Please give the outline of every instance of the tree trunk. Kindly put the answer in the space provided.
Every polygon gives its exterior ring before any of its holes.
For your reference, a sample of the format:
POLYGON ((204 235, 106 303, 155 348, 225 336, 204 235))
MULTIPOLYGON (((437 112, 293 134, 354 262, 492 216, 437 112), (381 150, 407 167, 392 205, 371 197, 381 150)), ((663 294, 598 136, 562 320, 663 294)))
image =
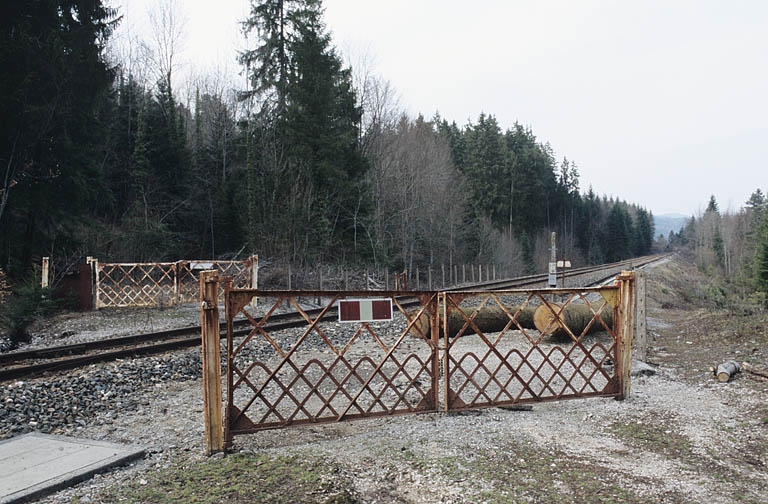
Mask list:
MULTIPOLYGON (((534 325, 542 334, 557 337, 570 337, 565 329, 566 326, 574 336, 578 337, 589 327, 586 334, 605 330, 605 326, 596 319, 592 309, 584 304, 569 304, 562 312, 559 305, 553 303, 548 306, 543 304, 537 308, 534 314, 534 325)), ((606 304, 598 314, 608 327, 613 327, 613 310, 606 304)))
MULTIPOLYGON (((524 329, 534 329, 534 307, 528 306, 520 310, 520 306, 511 306, 507 307, 509 315, 500 306, 489 306, 478 309, 475 314, 473 322, 482 333, 500 332, 510 323, 510 330, 518 330, 518 326, 511 322, 510 315, 513 317, 517 314, 516 322, 524 329)), ((464 310, 453 309, 448 316, 448 333, 451 338, 456 337, 467 322, 466 317, 471 317, 476 309, 471 308, 464 310)), ((413 336, 429 338, 430 326, 428 315, 424 312, 416 321, 410 332, 413 336)), ((464 335, 475 334, 474 328, 470 325, 460 334, 464 335)), ((440 331, 440 337, 444 336, 441 326, 440 331)))
POLYGON ((764 378, 768 378, 768 369, 762 368, 746 362, 741 365, 742 370, 750 373, 764 378))

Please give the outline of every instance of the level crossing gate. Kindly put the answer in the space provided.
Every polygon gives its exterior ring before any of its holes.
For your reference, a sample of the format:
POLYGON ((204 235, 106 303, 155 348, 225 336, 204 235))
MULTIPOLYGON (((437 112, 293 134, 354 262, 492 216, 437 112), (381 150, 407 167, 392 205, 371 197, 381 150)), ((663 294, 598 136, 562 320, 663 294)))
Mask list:
POLYGON ((215 270, 231 278, 236 287, 255 287, 257 283, 258 257, 254 255, 243 261, 207 260, 184 260, 173 262, 143 263, 103 263, 94 258, 87 259, 91 269, 94 303, 95 309, 123 307, 149 307, 168 306, 198 301, 200 296, 199 285, 199 276, 202 271, 215 270))
POLYGON ((413 413, 444 412, 603 395, 620 399, 628 396, 632 330, 634 274, 628 271, 618 276, 614 284, 596 288, 449 292, 353 291, 267 291, 233 288, 214 271, 201 274, 203 345, 203 376, 207 453, 219 452, 232 445, 234 436, 290 426, 413 413), (218 300, 219 284, 223 284, 226 327, 225 385, 221 384, 218 300))

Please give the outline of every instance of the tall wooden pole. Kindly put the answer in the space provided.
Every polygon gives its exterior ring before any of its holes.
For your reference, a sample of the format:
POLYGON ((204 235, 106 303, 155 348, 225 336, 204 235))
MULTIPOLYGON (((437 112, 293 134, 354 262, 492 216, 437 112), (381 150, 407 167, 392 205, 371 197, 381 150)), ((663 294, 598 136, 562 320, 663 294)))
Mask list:
POLYGON ((42 257, 41 287, 46 289, 49 285, 49 257, 42 257))
POLYGON ((630 374, 631 370, 632 348, 634 317, 635 273, 630 271, 622 271, 618 277, 619 283, 619 334, 617 364, 617 374, 619 378, 620 394, 616 399, 623 400, 629 398, 630 394, 631 379, 630 374))
POLYGON ((200 277, 202 349, 204 418, 205 424, 205 450, 208 455, 224 451, 224 437, 222 415, 222 401, 221 378, 219 320, 218 297, 219 285, 217 271, 202 271, 200 277))

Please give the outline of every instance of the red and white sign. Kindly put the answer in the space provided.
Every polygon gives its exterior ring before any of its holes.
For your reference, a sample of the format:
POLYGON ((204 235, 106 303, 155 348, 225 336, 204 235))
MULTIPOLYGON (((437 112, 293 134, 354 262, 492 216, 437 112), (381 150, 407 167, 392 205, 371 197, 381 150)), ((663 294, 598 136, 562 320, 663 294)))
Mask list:
POLYGON ((372 299, 354 299, 340 300, 338 305, 339 319, 340 322, 368 322, 375 321, 392 320, 392 301, 390 298, 378 299, 370 298, 372 299))

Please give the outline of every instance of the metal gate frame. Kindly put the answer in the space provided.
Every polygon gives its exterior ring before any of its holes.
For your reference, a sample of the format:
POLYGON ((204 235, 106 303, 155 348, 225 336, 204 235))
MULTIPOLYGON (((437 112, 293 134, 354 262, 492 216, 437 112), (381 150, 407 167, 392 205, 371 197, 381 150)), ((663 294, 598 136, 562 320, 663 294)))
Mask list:
POLYGON ((621 282, 632 281, 626 277, 614 285, 594 288, 491 291, 441 292, 440 297, 444 355, 443 405, 446 412, 517 404, 599 396, 623 398, 629 392, 622 387, 629 381, 622 373, 628 365, 623 358, 632 342, 627 340, 626 314, 622 307, 621 282), (478 321, 486 310, 495 311, 495 326, 486 331, 478 321), (577 310, 589 317, 579 320, 581 327, 570 327, 565 321, 577 310), (513 307, 503 302, 504 298, 523 298, 522 303, 513 307), (472 351, 460 350, 461 342, 472 340, 472 351), (533 325, 533 307, 544 316, 533 325), (602 341, 589 336, 597 331, 605 335, 602 341), (467 300, 478 301, 467 308, 467 300))
POLYGON ((234 436, 274 428, 388 415, 474 409, 511 404, 598 396, 622 399, 629 397, 635 272, 621 272, 614 285, 597 288, 464 292, 298 291, 264 291, 231 288, 231 283, 224 279, 224 304, 226 311, 226 401, 222 415, 222 383, 220 358, 219 313, 220 280, 216 270, 200 274, 204 409, 207 454, 220 452, 231 446, 234 436), (568 306, 579 302, 590 308, 594 316, 585 329, 577 334, 566 329, 571 346, 568 351, 552 350, 548 355, 539 346, 543 338, 520 323, 520 310, 506 310, 509 321, 501 332, 518 331, 531 343, 531 348, 516 366, 509 365, 511 353, 501 354, 498 348, 500 335, 491 340, 476 323, 476 311, 465 315, 460 337, 450 338, 449 314, 459 306, 459 300, 475 295, 502 306, 500 298, 506 295, 526 296, 525 305, 536 304, 551 312, 556 321, 561 320, 568 306), (344 346, 333 344, 318 325, 322 316, 328 314, 341 298, 391 298, 405 325, 394 344, 383 343, 368 322, 361 322, 352 339, 344 346), (263 328, 279 305, 289 303, 300 313, 307 325, 297 340, 286 349, 263 328), (336 358, 327 366, 315 358, 303 362, 295 360, 299 347, 310 335, 324 340, 336 358), (483 357, 471 356, 478 365, 471 369, 466 368, 454 347, 471 332, 485 342, 488 351, 483 357), (259 360, 245 365, 237 360, 248 344, 261 338, 280 356, 271 367, 259 360), (385 356, 375 361, 367 355, 355 363, 347 358, 345 351, 362 334, 371 334, 385 356), (429 355, 424 359, 418 356, 393 357, 407 336, 421 339, 429 355), (258 295, 277 298, 264 317, 256 321, 244 308, 258 295), (586 348, 584 338, 593 324, 602 324, 613 342, 607 347, 601 343, 586 348), (310 316, 296 299, 318 296, 331 299, 318 316, 310 316), (234 339, 234 316, 246 317, 253 328, 237 345, 234 339), (409 311, 399 302, 399 296, 418 297, 419 309, 409 311), (234 395, 238 387, 244 387, 250 396, 244 404, 235 404, 234 395), (611 328, 601 318, 603 306, 609 306, 613 315, 611 328), (258 400, 262 404, 260 418, 251 418, 249 409, 258 400), (410 382, 406 391, 398 392, 395 377, 404 377, 410 382), (281 400, 296 406, 288 415, 277 410, 281 400), (337 365, 346 372, 341 380, 331 372, 337 365), (462 394, 473 387, 476 391, 469 401, 462 399, 462 394), (555 296, 565 296, 565 302, 556 306, 549 299, 555 296), (332 393, 320 391, 320 385, 327 380, 326 386, 336 386, 332 393), (405 370, 407 362, 419 369, 415 375, 405 370), (256 369, 264 378, 259 382, 249 376, 256 369), (373 370, 367 374, 358 371, 364 363, 373 370), (591 295, 601 296, 603 301, 594 303, 587 298, 591 295), (489 355, 493 355, 498 366, 491 369, 489 355), (510 391, 513 384, 519 385, 524 393, 510 391), (536 354, 542 359, 535 365, 529 356, 536 354), (339 408, 332 402, 340 399, 345 405, 339 408), (613 372, 604 371, 609 359, 613 372), (314 379, 304 375, 313 368, 314 379), (285 379, 280 376, 284 370, 291 376, 285 379), (558 388, 553 384, 559 380, 565 383, 558 388), (546 376, 542 370, 547 367, 552 371, 546 376), (416 399, 405 397, 408 390, 416 399), (386 403, 385 394, 395 403, 386 403), (582 372, 582 364, 590 369, 582 372))

